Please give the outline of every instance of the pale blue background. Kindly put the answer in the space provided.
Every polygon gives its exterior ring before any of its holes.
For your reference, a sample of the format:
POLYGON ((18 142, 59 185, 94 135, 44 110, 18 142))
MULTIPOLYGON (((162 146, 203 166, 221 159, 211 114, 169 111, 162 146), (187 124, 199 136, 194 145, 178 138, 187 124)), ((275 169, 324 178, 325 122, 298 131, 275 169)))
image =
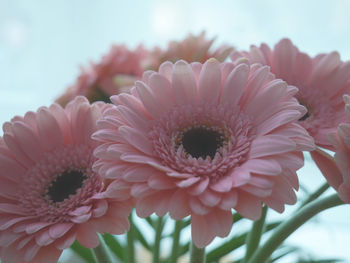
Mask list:
MULTIPOLYGON (((35 110, 40 106, 50 104, 69 84, 73 83, 79 71, 78 65, 87 65, 88 61, 95 60, 108 51, 111 43, 124 43, 132 47, 142 43, 148 47, 156 45, 164 46, 169 39, 181 39, 190 32, 198 33, 205 29, 209 36, 217 36, 217 43, 231 43, 239 49, 247 49, 250 44, 259 44, 263 42, 273 45, 283 37, 289 37, 302 50, 312 55, 322 52, 339 51, 343 60, 350 60, 350 1, 343 0, 305 1, 300 0, 288 1, 269 0, 243 1, 224 0, 220 1, 156 1, 122 1, 62 0, 58 1, 32 0, 0 0, 0 124, 17 114, 22 115, 29 110, 35 110)), ((350 206, 346 206, 326 212, 311 223, 304 226, 289 239, 287 243, 301 245, 315 257, 341 257, 350 263, 350 206)), ((301 181, 308 189, 314 189, 323 182, 317 170, 309 164, 301 173, 301 181)), ((279 261, 287 263, 296 261, 290 258, 279 261)))

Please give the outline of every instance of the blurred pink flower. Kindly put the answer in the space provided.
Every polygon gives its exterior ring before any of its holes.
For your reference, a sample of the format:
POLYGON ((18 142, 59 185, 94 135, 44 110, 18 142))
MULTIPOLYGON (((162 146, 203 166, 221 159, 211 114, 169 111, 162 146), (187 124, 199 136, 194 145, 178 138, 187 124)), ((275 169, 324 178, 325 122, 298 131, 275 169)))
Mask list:
POLYGON ((65 105, 76 96, 81 95, 87 97, 90 102, 99 101, 109 102, 109 96, 123 92, 127 92, 133 86, 134 82, 142 76, 143 71, 143 63, 147 62, 148 52, 141 45, 133 52, 123 45, 113 45, 108 54, 104 55, 99 63, 91 63, 89 67, 81 69, 81 73, 78 77, 75 84, 70 87, 55 101, 63 106, 65 105))
POLYGON ((96 158, 92 154, 98 142, 91 140, 91 135, 96 129, 96 120, 107 106, 103 103, 89 104, 85 98, 78 97, 64 108, 56 104, 41 108, 36 112, 27 112, 24 117, 16 117, 3 125, 4 136, 0 140, 0 256, 3 263, 22 263, 26 262, 39 263, 57 262, 62 250, 69 247, 76 239, 84 246, 90 248, 96 247, 100 242, 96 232, 106 232, 116 234, 123 234, 129 227, 128 217, 133 203, 130 198, 129 190, 121 184, 117 186, 110 180, 105 180, 92 170, 92 165, 96 158))
POLYGON ((329 135, 329 138, 332 143, 334 147, 336 152, 333 159, 331 156, 324 152, 319 151, 312 152, 312 156, 314 160, 317 164, 327 180, 327 181, 338 193, 341 199, 346 203, 350 203, 350 135, 350 96, 346 95, 344 97, 344 101, 346 105, 345 110, 347 116, 348 122, 340 124, 337 131, 329 135))
POLYGON ((193 241, 197 247, 203 247, 209 244, 215 236, 225 237, 229 234, 232 224, 232 207, 243 216, 254 220, 260 218, 262 202, 281 213, 285 204, 293 204, 297 201, 293 188, 298 190, 298 178, 296 172, 303 164, 301 151, 314 149, 313 140, 296 121, 305 114, 305 108, 297 103, 294 96, 298 89, 287 85, 284 81, 275 79, 266 66, 250 66, 244 59, 237 65, 230 63, 220 63, 214 59, 210 59, 204 64, 196 63, 188 64, 184 61, 179 61, 174 64, 166 62, 160 66, 159 73, 148 71, 144 73, 142 82, 137 81, 130 94, 121 94, 110 98, 118 107, 107 110, 98 122, 99 129, 92 137, 102 143, 94 152, 99 159, 93 167, 105 177, 117 180, 123 179, 132 185, 131 194, 137 198, 136 211, 139 216, 146 217, 154 212, 160 216, 169 212, 171 217, 177 220, 190 215, 193 241))
POLYGON ((296 86, 299 90, 296 96, 300 103, 306 107, 308 111, 299 121, 301 125, 305 128, 314 139, 316 145, 330 149, 333 147, 328 140, 327 135, 331 132, 335 131, 339 123, 345 121, 344 106, 342 95, 350 93, 350 62, 342 62, 338 53, 334 52, 327 54, 320 54, 313 58, 302 52, 288 39, 282 39, 272 50, 264 43, 260 47, 252 46, 249 52, 235 52, 230 56, 233 61, 243 56, 249 59, 251 63, 259 63, 263 65, 267 65, 271 67, 271 71, 277 78, 281 78, 289 84, 296 86))
POLYGON ((222 45, 215 49, 211 50, 215 38, 207 39, 205 32, 200 33, 202 34, 197 35, 189 34, 186 38, 181 41, 173 41, 169 42, 168 47, 164 50, 160 48, 155 48, 155 50, 150 54, 153 59, 150 68, 157 70, 160 64, 166 61, 170 61, 175 63, 178 60, 184 60, 187 62, 198 62, 203 63, 210 58, 215 58, 221 62, 225 60, 233 50, 233 47, 222 45))

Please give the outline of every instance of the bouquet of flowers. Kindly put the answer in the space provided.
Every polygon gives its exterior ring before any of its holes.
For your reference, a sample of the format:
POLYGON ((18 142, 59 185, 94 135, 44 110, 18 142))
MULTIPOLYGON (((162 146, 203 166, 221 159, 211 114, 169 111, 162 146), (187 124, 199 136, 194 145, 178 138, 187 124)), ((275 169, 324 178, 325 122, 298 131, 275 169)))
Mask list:
POLYGON ((350 202, 350 62, 342 62, 337 51, 312 57, 302 52, 288 39, 283 39, 272 48, 266 45, 252 46, 249 51, 239 51, 228 45, 223 45, 213 50, 213 39, 209 39, 204 34, 190 35, 182 41, 172 41, 165 49, 157 47, 151 50, 140 45, 134 51, 123 45, 116 45, 98 62, 83 68, 76 82, 50 106, 18 116, 3 124, 3 135, 0 139, 0 257, 3 263, 53 263, 58 261, 63 250, 71 247, 85 262, 136 262, 135 254, 142 248, 151 252, 153 263, 175 263, 184 255, 189 255, 190 262, 214 262, 238 248, 245 246, 245 255, 232 262, 251 263, 273 262, 287 253, 276 254, 285 239, 313 216, 329 208, 350 202), (282 213, 287 205, 296 204, 299 181, 297 172, 304 164, 303 152, 308 152, 328 182, 297 206, 294 213, 283 221, 267 222, 266 217, 269 208, 282 213), (253 221, 251 229, 239 236, 230 237, 231 228, 247 220, 253 221), (161 253, 161 243, 166 238, 171 240, 170 253, 161 253), (217 237, 223 238, 220 245, 209 251, 204 250, 217 237), (188 227, 191 232, 191 239, 180 243, 181 235, 188 227), (171 235, 164 235, 164 227, 173 222, 171 235), (323 196, 330 185, 338 193, 323 196), (149 234, 144 233, 142 223, 152 230, 149 234))

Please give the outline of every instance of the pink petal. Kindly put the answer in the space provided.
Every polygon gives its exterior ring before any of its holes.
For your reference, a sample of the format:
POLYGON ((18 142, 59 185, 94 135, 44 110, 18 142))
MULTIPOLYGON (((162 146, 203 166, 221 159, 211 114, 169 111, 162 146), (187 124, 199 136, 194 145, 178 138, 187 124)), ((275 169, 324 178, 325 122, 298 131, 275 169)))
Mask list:
POLYGON ((280 78, 281 78, 286 81, 290 81, 290 76, 293 71, 293 69, 295 61, 295 57, 297 50, 289 39, 282 39, 275 47, 273 59, 272 63, 273 67, 272 72, 273 72, 280 78))
POLYGON ((176 220, 182 219, 183 218, 189 215, 191 211, 190 210, 188 202, 188 195, 184 190, 180 189, 179 188, 172 196, 169 203, 169 213, 172 218, 176 220))
POLYGON ((315 163, 318 167, 331 186, 336 189, 341 185, 343 181, 341 173, 334 160, 330 155, 318 148, 314 151, 310 152, 311 156, 315 163))
POLYGON ((163 174, 159 171, 154 169, 153 167, 145 166, 137 165, 139 166, 133 166, 126 170, 123 174, 123 179, 129 182, 145 182, 149 179, 148 178, 155 174, 163 174))
POLYGON ((40 142, 38 137, 29 126, 28 126, 22 122, 16 122, 14 123, 13 124, 13 132, 17 140, 17 141, 24 152, 29 158, 36 162, 40 160, 42 157, 42 150, 40 146, 40 142))
POLYGON ((172 78, 173 90, 176 101, 178 105, 187 104, 191 104, 196 101, 197 95, 197 91, 195 79, 192 71, 189 65, 184 61, 180 60, 175 63, 172 78))
POLYGON ((73 224, 71 223, 58 223, 51 226, 48 231, 51 238, 53 239, 57 239, 61 237, 67 233, 73 226, 73 224))
POLYGON ((74 231, 72 231, 66 235, 62 236, 59 240, 55 242, 55 246, 59 249, 62 250, 67 248, 71 246, 75 240, 76 238, 76 232, 74 231))
POLYGON ((221 201, 222 197, 222 195, 209 190, 206 191, 202 193, 202 194, 198 196, 199 200, 205 205, 210 207, 214 207, 215 206, 221 201))
POLYGON ((94 248, 98 246, 99 244, 99 238, 97 234, 94 229, 95 228, 91 228, 91 226, 87 224, 83 224, 79 226, 77 230, 77 235, 76 237, 78 242, 83 246, 87 248, 94 248))
POLYGON ((161 116, 165 109, 161 107, 161 106, 157 101, 153 92, 151 88, 146 85, 145 83, 138 81, 135 84, 137 91, 144 106, 147 110, 152 116, 153 118, 157 118, 161 116))
POLYGON ((224 237, 228 236, 232 228, 233 220, 231 211, 223 211, 219 209, 216 209, 216 210, 208 214, 206 220, 211 230, 215 236, 224 237))
POLYGON ((171 179, 164 174, 155 174, 151 176, 150 176, 148 180, 148 185, 153 189, 159 190, 170 189, 175 187, 175 185, 171 179))
POLYGON ((201 202, 196 198, 198 197, 191 197, 189 200, 189 205, 191 209, 192 212, 199 215, 205 215, 210 212, 211 208, 210 208, 206 206, 201 202))
POLYGON ((102 216, 107 212, 108 208, 108 202, 105 200, 99 200, 95 205, 94 209, 92 211, 92 216, 95 218, 97 218, 102 216))
POLYGON ((313 79, 319 78, 320 76, 324 76, 330 73, 338 67, 340 63, 340 56, 338 52, 332 52, 322 57, 315 67, 313 74, 313 79))
POLYGON ((188 190, 188 193, 195 196, 200 194, 206 190, 209 184, 209 178, 207 177, 203 178, 202 178, 200 182, 193 186, 188 190))
POLYGON ((232 177, 229 175, 225 175, 216 182, 210 184, 210 189, 211 189, 218 192, 227 192, 231 190, 232 186, 232 177))
POLYGON ((136 207, 136 212, 139 217, 147 217, 151 215, 153 213, 157 212, 158 215, 163 215, 168 211, 169 207, 169 200, 171 196, 169 193, 165 193, 165 191, 161 191, 149 195, 140 199, 137 200, 136 207))
POLYGON ((140 133, 139 130, 126 126, 121 126, 118 130, 121 136, 126 140, 133 146, 144 153, 151 155, 153 154, 153 146, 151 142, 145 135, 140 133))
MULTIPOLYGON (((64 131, 64 133, 62 133, 64 139, 64 143, 68 144, 72 142, 72 135, 71 133, 69 121, 67 115, 62 107, 55 103, 49 107, 51 113, 57 121, 58 126, 59 124, 60 131, 64 131)), ((54 126, 56 124, 52 124, 49 126, 53 125, 54 126)))
POLYGON ((172 74, 174 66, 172 62, 167 61, 163 63, 162 63, 159 68, 159 73, 165 77, 166 77, 170 82, 172 78, 172 74))
POLYGON ((131 109, 125 106, 121 105, 117 107, 122 116, 127 120, 127 122, 137 129, 144 131, 146 131, 149 129, 149 125, 147 121, 131 109))
POLYGON ((224 210, 229 210, 230 212, 232 208, 236 206, 238 198, 237 192, 235 191, 231 191, 227 193, 226 193, 222 196, 221 201, 219 205, 220 208, 224 210))
POLYGON ((250 159, 242 165, 242 167, 246 167, 249 171, 254 173, 268 175, 277 175, 281 173, 282 169, 279 163, 273 159, 250 159))
POLYGON ((244 64, 239 64, 241 65, 236 66, 227 78, 221 94, 221 103, 231 105, 237 105, 238 101, 239 101, 242 94, 249 75, 249 69, 248 65, 244 64))
MULTIPOLYGON (((244 94, 246 95, 243 95, 242 102, 242 106, 249 102, 250 104, 250 100, 257 95, 263 86, 263 83, 267 80, 269 72, 269 68, 266 66, 257 66, 257 67, 256 71, 252 74, 250 76, 246 84, 245 90, 249 90, 250 91, 244 94)), ((251 67, 250 71, 255 70, 253 69, 255 68, 251 67)))
POLYGON ((199 80, 199 98, 205 101, 210 102, 216 102, 218 98, 220 87, 221 89, 221 73, 219 65, 219 62, 215 59, 209 59, 203 66, 203 67, 200 73, 199 80))
POLYGON ((234 208, 237 212, 243 216, 252 220, 257 220, 260 218, 262 205, 260 200, 246 193, 242 192, 240 192, 238 198, 238 202, 236 206, 234 208))
POLYGON ((297 120, 300 116, 301 115, 299 111, 293 110, 288 110, 284 111, 281 111, 274 115, 270 117, 259 125, 258 124, 257 130, 257 134, 262 135, 264 135, 279 127, 283 125, 291 122, 297 120))
POLYGON ((192 213, 191 218, 191 231, 192 239, 196 247, 200 248, 204 248, 206 246, 214 239, 215 235, 212 230, 210 226, 206 220, 206 216, 197 215, 192 213))
POLYGON ((6 132, 3 136, 3 138, 6 144, 11 151, 12 152, 13 152, 16 157, 16 160, 24 166, 27 167, 33 166, 32 165, 35 163, 30 159, 28 157, 22 150, 18 144, 16 139, 11 135, 7 133, 6 132))
POLYGON ((337 190, 338 193, 341 199, 346 203, 350 203, 350 190, 345 184, 341 184, 337 190))
POLYGON ((291 151, 294 151, 296 148, 296 143, 291 140, 283 136, 275 135, 264 135, 266 136, 261 136, 257 138, 252 141, 250 150, 249 154, 249 158, 252 159, 266 156, 279 154, 284 153, 291 151))
POLYGON ((25 252, 24 257, 25 261, 30 262, 36 255, 41 247, 35 243, 32 244, 28 246, 30 247, 27 247, 25 252))
POLYGON ((41 246, 46 246, 50 244, 55 240, 53 239, 52 239, 48 232, 49 231, 42 231, 44 232, 39 233, 35 236, 35 240, 38 245, 41 246))
POLYGON ((47 246, 44 248, 40 249, 33 260, 33 262, 38 263, 54 263, 58 262, 60 256, 62 252, 62 251, 51 245, 52 246, 47 246))
POLYGON ((91 217, 92 214, 90 213, 86 213, 88 214, 84 214, 77 216, 73 217, 69 220, 75 223, 80 224, 87 222, 91 217))
POLYGON ((171 84, 168 79, 160 74, 156 73, 151 76, 150 81, 150 86, 153 91, 155 96, 160 103, 161 101, 161 103, 165 110, 170 110, 175 104, 174 96, 171 84))
POLYGON ((87 206, 81 206, 72 211, 69 212, 69 215, 73 216, 77 216, 88 213, 91 211, 91 207, 93 206, 89 205, 87 206))
POLYGON ((176 183, 176 185, 180 187, 181 188, 186 188, 190 186, 191 186, 199 181, 200 181, 200 177, 190 177, 190 178, 182 180, 176 183))
POLYGON ((13 214, 26 216, 27 215, 26 211, 24 211, 21 207, 14 204, 6 203, 0 203, 0 210, 1 212, 13 214))
POLYGON ((6 156, 2 154, 0 154, 0 175, 16 183, 21 180, 22 176, 24 175, 26 171, 23 166, 15 160, 6 156))
POLYGON ((63 145, 64 141, 63 135, 60 127, 57 121, 50 111, 49 110, 45 108, 40 108, 42 109, 39 109, 36 116, 37 124, 38 129, 40 138, 41 145, 45 150, 50 151, 58 147, 59 146, 63 145))

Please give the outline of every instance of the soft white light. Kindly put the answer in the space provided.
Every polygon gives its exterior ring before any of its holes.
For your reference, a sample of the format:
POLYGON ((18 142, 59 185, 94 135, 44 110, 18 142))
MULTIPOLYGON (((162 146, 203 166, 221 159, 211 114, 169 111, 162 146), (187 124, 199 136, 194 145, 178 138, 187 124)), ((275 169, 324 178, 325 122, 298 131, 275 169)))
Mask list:
POLYGON ((26 25, 21 22, 17 20, 9 20, 4 23, 1 29, 1 37, 7 45, 17 48, 24 46, 27 40, 27 32, 26 25))
POLYGON ((184 13, 181 7, 174 2, 167 1, 162 3, 158 2, 154 7, 151 17, 151 26, 154 33, 158 35, 166 38, 167 37, 174 36, 174 34, 181 33, 183 30, 185 20, 184 13))

